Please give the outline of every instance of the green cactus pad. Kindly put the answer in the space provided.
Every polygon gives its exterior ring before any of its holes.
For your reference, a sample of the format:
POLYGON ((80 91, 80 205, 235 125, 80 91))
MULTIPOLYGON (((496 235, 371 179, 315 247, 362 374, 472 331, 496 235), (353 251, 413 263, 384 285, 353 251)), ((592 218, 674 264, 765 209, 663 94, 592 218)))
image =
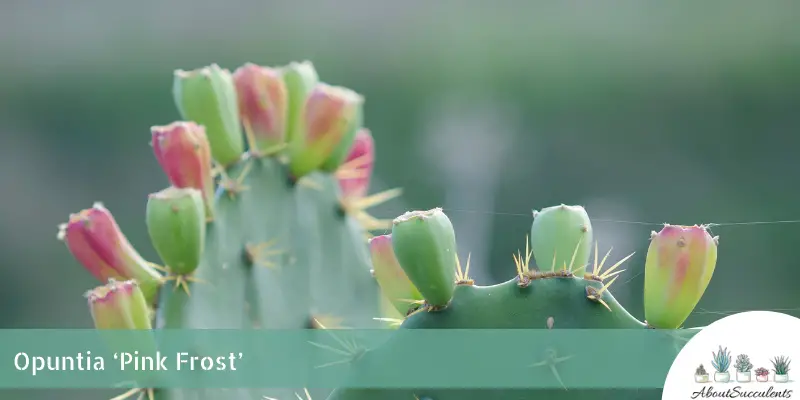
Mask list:
POLYGON ((417 211, 409 212, 395 219, 392 226, 393 248, 398 261, 408 277, 417 288, 428 304, 439 307, 446 306, 453 295, 456 279, 456 244, 455 235, 452 224, 447 216, 439 208, 427 211, 417 211))
MULTIPOLYGON (((193 281, 188 282, 188 292, 169 283, 162 289, 155 328, 212 329, 301 329, 321 325, 329 327, 376 328, 380 323, 372 319, 381 316, 379 288, 370 273, 371 265, 363 229, 351 218, 340 213, 335 180, 331 175, 319 174, 308 177, 308 184, 300 182, 295 184, 289 179, 285 165, 272 158, 247 160, 231 168, 227 173, 233 179, 246 172, 242 185, 247 188, 237 193, 223 192, 218 196, 215 212, 217 217, 208 227, 204 255, 193 281)), ((156 399, 261 399, 265 394, 278 398, 288 398, 293 395, 291 390, 272 390, 170 389, 157 392, 156 399)), ((195 347, 199 352, 206 344, 196 343, 195 347)))
MULTIPOLYGON (((601 281, 576 277, 569 274, 533 275, 531 280, 516 278, 497 285, 485 287, 464 285, 456 287, 452 300, 446 309, 436 312, 429 312, 423 308, 406 318, 399 329, 643 329, 647 326, 629 314, 616 300, 601 281), (600 293, 596 299, 589 298, 592 293, 600 293)), ((562 399, 567 400, 587 398, 600 399, 639 398, 660 399, 660 390, 613 390, 513 389, 460 390, 456 389, 372 389, 346 388, 335 391, 327 400, 422 399, 421 394, 434 400, 538 399, 562 399)), ((400 356, 394 352, 397 347, 389 342, 379 347, 371 350, 352 364, 354 373, 360 374, 362 381, 374 368, 369 365, 378 365, 384 360, 400 356)), ((663 335, 662 347, 658 351, 677 355, 687 340, 697 333, 696 329, 686 329, 674 335, 663 335)), ((536 343, 520 343, 520 351, 532 351, 541 349, 536 343)), ((471 351, 469 344, 465 344, 465 351, 471 351)))
POLYGON ((530 239, 534 258, 539 269, 543 271, 552 270, 557 271, 565 267, 577 275, 582 275, 589 260, 592 246, 593 234, 590 219, 582 206, 569 206, 563 205, 549 207, 534 213, 534 219, 531 229, 530 239))

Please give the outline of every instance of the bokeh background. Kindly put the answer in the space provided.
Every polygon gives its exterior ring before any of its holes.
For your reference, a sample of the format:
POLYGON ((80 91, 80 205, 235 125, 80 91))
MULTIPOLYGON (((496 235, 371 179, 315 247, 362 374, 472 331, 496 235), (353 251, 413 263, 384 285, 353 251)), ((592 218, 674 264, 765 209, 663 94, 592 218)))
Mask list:
MULTIPOLYGON (((172 71, 217 63, 231 70, 248 61, 272 66, 305 59, 313 61, 324 81, 353 88, 366 96, 366 121, 379 145, 374 191, 401 185, 405 196, 377 209, 375 215, 392 218, 406 210, 443 206, 456 227, 462 257, 471 252, 473 274, 482 285, 506 280, 515 274, 511 254, 524 246, 533 210, 560 203, 584 205, 593 219, 601 253, 613 246, 612 259, 636 252, 612 291, 635 316, 642 318, 643 265, 650 231, 663 224, 721 223, 711 229, 721 237, 716 274, 688 325, 702 325, 737 310, 768 309, 799 315, 798 223, 725 224, 799 219, 800 131, 800 5, 796 2, 560 2, 395 1, 347 0, 306 2, 111 1, 4 0, 0 5, 0 175, 3 190, 0 213, 0 328, 82 328, 92 324, 82 294, 97 284, 56 239, 56 227, 72 213, 102 200, 143 255, 156 260, 143 220, 146 195, 167 186, 149 146, 149 128, 179 119, 171 97, 172 71)), ((13 398, 53 398, 51 393, 17 393, 13 398)), ((57 394, 59 398, 96 398, 76 391, 57 394)))

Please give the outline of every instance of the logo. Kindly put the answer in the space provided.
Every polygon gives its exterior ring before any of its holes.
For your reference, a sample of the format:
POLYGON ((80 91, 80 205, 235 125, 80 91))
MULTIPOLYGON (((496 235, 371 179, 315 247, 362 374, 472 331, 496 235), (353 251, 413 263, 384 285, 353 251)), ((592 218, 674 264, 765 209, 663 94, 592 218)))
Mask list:
POLYGON ((663 400, 696 399, 800 399, 800 383, 791 376, 800 372, 793 370, 792 359, 800 356, 800 319, 786 314, 763 311, 752 311, 729 316, 717 321, 703 329, 686 344, 676 358, 668 373, 662 396, 663 400))

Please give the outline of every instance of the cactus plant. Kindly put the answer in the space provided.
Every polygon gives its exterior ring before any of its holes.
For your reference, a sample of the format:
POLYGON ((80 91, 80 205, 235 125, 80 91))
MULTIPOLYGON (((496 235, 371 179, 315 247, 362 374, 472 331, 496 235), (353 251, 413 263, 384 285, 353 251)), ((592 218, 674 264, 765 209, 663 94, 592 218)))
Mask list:
POLYGON ((754 371, 756 375, 756 378, 758 382, 765 382, 768 380, 769 374, 769 370, 765 368, 761 367, 759 367, 754 371))
MULTIPOLYGON (((323 84, 310 61, 274 69, 246 64, 232 74, 216 65, 175 75, 175 99, 183 121, 152 128, 154 154, 172 186, 150 195, 146 214, 149 233, 163 264, 145 261, 127 240, 107 209, 100 206, 73 215, 59 234, 75 257, 105 285, 108 278, 136 282, 148 307, 154 311, 153 328, 326 329, 332 321, 348 327, 375 328, 384 313, 400 314, 399 329, 671 329, 680 327, 699 300, 714 270, 717 241, 702 227, 667 226, 654 236, 647 258, 645 309, 652 322, 635 319, 609 291, 631 254, 607 267, 608 252, 601 260, 586 209, 562 204, 536 212, 524 252, 513 255, 515 277, 495 286, 479 287, 469 276, 469 259, 462 265, 452 224, 442 209, 408 212, 389 222, 371 217, 365 209, 399 195, 399 189, 366 196, 374 158, 374 145, 369 131, 362 127, 362 97, 349 89, 323 84), (391 229, 391 233, 368 241, 371 232, 391 229)), ((423 396, 434 400, 501 398, 581 398, 587 392, 540 390, 458 391, 433 390, 423 396)), ((179 389, 144 390, 156 399, 261 399, 265 392, 179 389)), ((321 395, 332 400, 423 398, 408 389, 341 389, 321 395)), ((390 345, 367 352, 356 362, 368 365, 392 354, 390 345)), ((619 398, 620 393, 609 389, 607 398, 619 398)), ((98 329, 110 322, 96 319, 98 329)), ((698 330, 683 329, 688 337, 698 330)), ((269 394, 285 400, 285 394, 269 394)))
POLYGON ((736 361, 734 365, 735 369, 740 372, 750 372, 753 366, 750 360, 748 355, 744 354, 737 355, 736 361))
POLYGON ((701 364, 696 370, 696 375, 700 376, 707 375, 707 371, 705 370, 704 365, 701 364))
MULTIPOLYGON (((128 241, 108 210, 100 205, 72 215, 59 234, 75 257, 105 285, 109 279, 136 280, 154 312, 153 328, 299 329, 336 324, 364 328, 379 326, 375 318, 382 314, 378 284, 370 274, 371 265, 366 233, 389 225, 368 215, 365 209, 399 194, 397 190, 367 197, 373 145, 358 147, 359 156, 369 156, 370 166, 346 161, 357 132, 362 130, 359 108, 361 99, 355 92, 318 83, 313 65, 307 62, 274 69, 257 69, 249 63, 234 76, 215 65, 189 72, 175 72, 175 100, 182 117, 188 120, 151 128, 153 153, 171 186, 149 196, 146 209, 147 227, 161 262, 145 261, 128 241), (300 161, 287 156, 289 138, 296 144, 292 152, 300 161), (246 136, 249 149, 244 152, 242 136, 246 136), (341 187, 348 188, 346 200, 341 187), (263 76, 250 77, 264 70, 263 76)), ((157 399, 182 398, 182 390, 156 391, 157 399)), ((202 394, 205 398, 229 398, 229 394, 210 390, 202 394)))
POLYGON ((737 356, 734 366, 736 370, 737 380, 739 382, 749 382, 751 379, 751 371, 753 366, 747 354, 741 354, 737 356))
POLYGON ((788 373, 790 369, 790 364, 791 360, 786 356, 779 356, 771 360, 775 374, 775 382, 788 382, 788 373))
POLYGON ((728 382, 730 378, 730 375, 728 371, 730 366, 732 357, 730 351, 720 345, 718 351, 712 353, 712 365, 716 371, 714 377, 716 382, 728 382))
MULTIPOLYGON (((614 298, 609 289, 622 270, 618 268, 634 254, 629 255, 606 268, 610 250, 601 260, 596 241, 593 247, 594 259, 592 264, 585 253, 580 235, 590 231, 588 218, 552 218, 549 228, 557 232, 574 228, 579 220, 578 236, 574 235, 569 240, 574 247, 572 253, 560 262, 555 248, 564 246, 558 244, 545 245, 531 237, 524 251, 513 256, 516 272, 514 279, 493 286, 483 287, 476 285, 456 258, 455 290, 439 285, 441 271, 449 271, 441 260, 444 249, 455 248, 444 228, 436 235, 431 234, 429 242, 440 242, 439 253, 426 248, 427 259, 418 254, 408 262, 402 257, 396 258, 416 287, 435 286, 438 290, 428 293, 422 292, 423 302, 404 319, 398 329, 626 329, 661 328, 636 319, 614 298), (540 269, 531 269, 531 256, 539 262, 540 269), (430 266, 432 271, 420 272, 420 264, 430 266), (541 260, 554 258, 558 261, 542 265, 541 260)), ((665 255, 656 259, 661 262, 659 274, 678 274, 684 259, 712 260, 697 265, 703 269, 680 280, 665 279, 660 282, 651 280, 651 288, 668 293, 677 293, 677 304, 658 296, 645 297, 645 310, 651 313, 662 310, 666 303, 682 308, 676 314, 660 320, 669 326, 680 326, 694 307, 714 266, 718 239, 710 236, 703 226, 690 227, 666 225, 662 232, 651 235, 658 243, 661 236, 666 236, 665 244, 650 248, 647 259, 652 260, 652 251, 665 255), (685 236, 714 246, 681 246, 681 237, 685 236)), ((555 390, 475 390, 438 389, 423 391, 426 397, 445 400, 455 399, 516 398, 524 399, 553 398, 570 399, 588 397, 588 392, 555 390)), ((419 391, 343 388, 334 392, 328 400, 406 399, 418 397, 419 391)), ((364 366, 364 370, 394 356, 392 345, 385 345, 368 353, 355 362, 364 366)), ((630 394, 623 391, 607 390, 590 394, 594 398, 620 398, 630 394)), ((393 248, 397 254, 410 252, 414 242, 394 242, 393 248)), ((567 210, 581 217, 585 212, 582 207, 561 205, 544 210, 567 210)), ((545 235, 536 219, 542 214, 534 214, 532 235, 545 235)), ((408 223, 409 212, 393 221, 395 227, 408 223)), ((439 215, 440 210, 413 212, 413 216, 439 215)), ((683 329, 684 334, 693 334, 697 329, 683 329)), ((652 275, 652 267, 644 273, 652 275)), ((660 398, 660 394, 653 393, 653 398, 660 398)))
POLYGON ((695 374, 695 381, 699 383, 703 383, 708 382, 709 378, 708 372, 707 372, 702 364, 696 369, 695 374))

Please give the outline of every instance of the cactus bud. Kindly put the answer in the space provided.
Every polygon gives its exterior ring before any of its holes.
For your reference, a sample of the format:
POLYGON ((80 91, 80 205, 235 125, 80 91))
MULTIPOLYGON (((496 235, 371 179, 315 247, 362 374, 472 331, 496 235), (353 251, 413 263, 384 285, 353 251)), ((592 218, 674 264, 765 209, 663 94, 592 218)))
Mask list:
POLYGON ((532 251, 537 266, 540 270, 561 269, 565 267, 575 275, 582 276, 588 263, 591 251, 592 241, 592 226, 587 213, 582 206, 569 206, 562 205, 545 208, 538 212, 534 212, 534 219, 532 224, 530 238, 532 251))
POLYGON ((320 167, 320 171, 331 172, 335 172, 346 159, 350 153, 354 144, 356 136, 361 130, 363 123, 363 97, 356 105, 355 115, 349 125, 345 130, 343 135, 333 150, 328 158, 324 161, 320 167))
POLYGON ((687 226, 665 225, 659 233, 653 233, 646 258, 644 294, 645 312, 646 321, 651 327, 665 329, 675 329, 680 327, 698 303, 710 281, 716 265, 718 238, 711 236, 704 226, 687 226))
POLYGON ((248 63, 236 70, 233 75, 238 98, 240 117, 248 138, 250 149, 258 153, 270 152, 285 143, 288 102, 288 96, 287 89, 280 70, 248 63))
POLYGON ((410 280, 400 265, 394 253, 391 235, 384 235, 371 238, 369 244, 374 275, 381 289, 384 294, 401 315, 405 316, 413 305, 412 301, 419 301, 423 299, 420 293, 410 280))
POLYGON ((416 211, 408 212, 398 217, 393 221, 392 232, 394 253, 407 276, 422 295, 428 304, 439 307, 447 305, 452 298, 455 286, 456 268, 456 242, 454 230, 451 222, 439 207, 428 211, 416 211))
MULTIPOLYGON (((135 281, 125 281, 119 282, 112 280, 107 285, 98 287, 86 294, 91 315, 96 329, 100 330, 100 334, 113 353, 134 353, 144 357, 152 357, 158 355, 155 337, 152 330, 151 312, 144 294, 135 281)), ((137 370, 132 372, 126 371, 126 374, 132 374, 131 378, 147 387, 153 387, 158 377, 153 370, 137 370)))
POLYGON ((97 329, 112 329, 119 330, 123 329, 144 330, 151 330, 150 311, 146 299, 138 284, 134 281, 117 281, 111 280, 108 284, 94 289, 87 294, 91 314, 97 329))
POLYGON ((318 75, 312 63, 308 61, 302 62, 294 62, 282 68, 282 73, 288 95, 288 101, 286 125, 286 140, 291 143, 294 137, 303 135, 304 125, 302 120, 305 103, 310 93, 319 81, 318 75))
MULTIPOLYGON (((351 90, 341 87, 336 87, 323 84, 318 84, 307 98, 303 112, 303 124, 304 128, 301 135, 293 136, 290 148, 290 170, 297 179, 320 167, 329 158, 342 142, 346 140, 358 118, 363 98, 351 90)), ((350 137, 347 147, 352 144, 352 137, 350 137)))
POLYGON ((170 272, 180 275, 190 274, 199 266, 205 243, 205 223, 203 201, 199 191, 192 188, 183 189, 171 187, 149 195, 146 212, 146 222, 149 234, 155 249, 163 261, 169 268, 170 272))
POLYGON ((212 157, 215 161, 224 166, 232 164, 239 160, 244 150, 240 124, 236 90, 230 72, 215 65, 191 71, 185 71, 179 70, 175 72, 173 93, 175 101, 183 119, 192 121, 204 126, 210 145, 212 157))
POLYGON ((175 122, 166 126, 156 126, 151 128, 152 136, 152 145, 155 156, 173 186, 180 188, 193 188, 199 190, 203 197, 205 213, 208 220, 213 219, 214 196, 214 184, 211 170, 212 164, 210 148, 204 128, 192 122, 175 122))
POLYGON ((361 198, 367 195, 369 187, 374 161, 374 142, 370 131, 366 129, 360 129, 356 136, 355 140, 345 163, 353 163, 352 170, 347 172, 348 175, 352 173, 353 176, 345 176, 339 178, 338 181, 343 198, 361 198))
POLYGON ((94 276, 102 282, 106 282, 110 279, 127 280, 132 279, 137 282, 148 301, 152 303, 155 299, 161 280, 161 275, 150 266, 133 247, 121 231, 111 213, 98 202, 93 207, 71 215, 68 222, 60 226, 59 238, 63 240, 74 257, 94 276))

